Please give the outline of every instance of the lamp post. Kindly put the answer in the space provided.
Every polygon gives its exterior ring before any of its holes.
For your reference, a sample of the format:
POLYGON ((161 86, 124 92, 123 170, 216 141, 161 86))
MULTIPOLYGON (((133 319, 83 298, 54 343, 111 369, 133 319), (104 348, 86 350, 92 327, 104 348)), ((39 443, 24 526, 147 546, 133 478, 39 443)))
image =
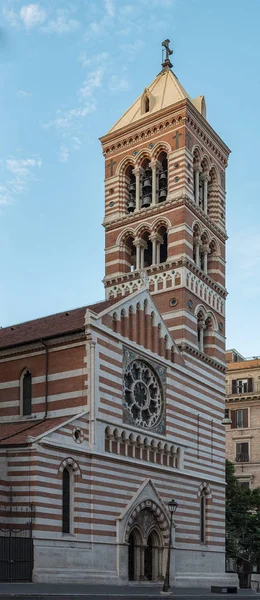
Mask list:
POLYGON ((169 541, 166 570, 164 582, 163 587, 163 592, 169 592, 170 586, 170 560, 171 556, 172 536, 172 529, 173 515, 176 511, 178 506, 178 503, 173 499, 169 501, 168 505, 168 509, 170 513, 170 524, 169 541))

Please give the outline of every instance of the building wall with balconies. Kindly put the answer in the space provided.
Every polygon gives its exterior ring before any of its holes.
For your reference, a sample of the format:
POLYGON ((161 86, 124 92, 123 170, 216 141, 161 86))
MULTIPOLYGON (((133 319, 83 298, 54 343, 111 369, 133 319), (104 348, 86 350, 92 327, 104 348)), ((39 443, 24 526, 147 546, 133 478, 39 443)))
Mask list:
POLYGON ((226 353, 227 369, 226 380, 226 416, 230 418, 231 423, 226 426, 226 458, 235 464, 235 473, 243 487, 255 488, 260 486, 260 357, 254 357, 247 360, 235 350, 228 350, 226 353))

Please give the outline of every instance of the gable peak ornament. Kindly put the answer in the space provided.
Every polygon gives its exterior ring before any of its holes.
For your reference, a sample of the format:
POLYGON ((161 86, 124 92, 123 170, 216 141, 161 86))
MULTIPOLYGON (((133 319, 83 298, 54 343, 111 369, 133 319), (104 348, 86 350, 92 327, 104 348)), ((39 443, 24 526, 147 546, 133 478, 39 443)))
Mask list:
POLYGON ((162 42, 162 47, 165 49, 162 51, 163 55, 163 60, 162 65, 163 69, 161 70, 165 71, 170 69, 174 66, 173 65, 170 60, 169 55, 170 57, 173 53, 173 49, 172 51, 169 46, 171 40, 167 39, 162 42))

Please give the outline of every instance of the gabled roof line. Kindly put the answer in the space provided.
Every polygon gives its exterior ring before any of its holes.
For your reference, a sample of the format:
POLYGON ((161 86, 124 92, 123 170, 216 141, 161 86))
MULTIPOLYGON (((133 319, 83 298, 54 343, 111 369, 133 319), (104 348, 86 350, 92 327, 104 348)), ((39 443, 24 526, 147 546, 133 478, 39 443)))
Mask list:
MULTIPOLYGON (((79 418, 81 418, 85 415, 90 411, 82 411, 84 412, 80 413, 71 416, 63 422, 53 427, 49 430, 48 431, 41 434, 40 434, 34 438, 33 436, 28 436, 28 442, 34 443, 40 440, 41 438, 46 437, 54 432, 58 429, 70 423, 79 418)), ((48 419, 46 419, 47 423, 48 419)))
POLYGON ((175 350, 181 358, 182 357, 181 353, 171 334, 171 333, 162 316, 154 302, 152 297, 148 289, 144 286, 132 294, 130 294, 122 298, 115 304, 114 304, 98 314, 97 318, 100 319, 104 316, 112 311, 113 312, 122 305, 127 302, 127 303, 133 299, 135 299, 139 296, 145 296, 150 301, 153 306, 153 309, 157 316, 157 317, 162 324, 168 335, 173 344, 175 350))

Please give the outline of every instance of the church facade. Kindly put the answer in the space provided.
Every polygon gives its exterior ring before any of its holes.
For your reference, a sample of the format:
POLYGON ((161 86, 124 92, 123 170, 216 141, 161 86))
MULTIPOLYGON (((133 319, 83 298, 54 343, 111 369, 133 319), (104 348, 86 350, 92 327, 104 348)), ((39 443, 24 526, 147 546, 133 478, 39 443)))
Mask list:
POLYGON ((225 430, 222 424, 225 401, 225 171, 230 151, 207 122, 204 97, 191 100, 171 69, 168 43, 166 39, 166 57, 159 75, 101 141, 105 160, 105 301, 0 330, 0 438, 1 494, 0 579, 64 582, 101 582, 162 581, 165 573, 170 531, 169 501, 174 498, 178 504, 172 533, 171 582, 178 586, 204 586, 231 581, 232 576, 225 573, 225 430), (26 564, 22 573, 17 558, 22 542, 27 550, 26 564), (11 566, 4 561, 8 535, 12 542, 13 561, 11 566))

